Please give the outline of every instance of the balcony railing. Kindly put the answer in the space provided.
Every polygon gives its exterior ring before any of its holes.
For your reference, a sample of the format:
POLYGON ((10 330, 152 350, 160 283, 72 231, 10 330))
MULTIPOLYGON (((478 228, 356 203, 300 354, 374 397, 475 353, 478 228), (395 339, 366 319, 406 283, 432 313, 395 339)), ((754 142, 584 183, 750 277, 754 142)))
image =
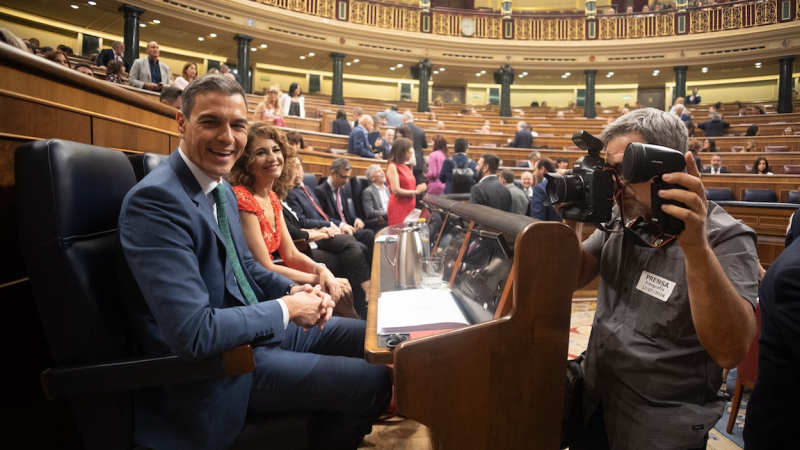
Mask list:
POLYGON ((254 0, 261 4, 336 20, 348 21, 357 24, 394 30, 423 32, 446 36, 462 36, 462 18, 474 19, 474 37, 489 39, 507 39, 540 41, 637 39, 733 30, 764 26, 784 22, 797 21, 800 16, 800 1, 795 2, 795 10, 791 9, 791 2, 782 0, 743 1, 700 8, 691 8, 682 14, 675 10, 647 13, 600 15, 594 21, 581 14, 567 14, 515 13, 510 20, 504 20, 500 13, 434 8, 428 14, 414 6, 373 1, 343 0, 254 0))

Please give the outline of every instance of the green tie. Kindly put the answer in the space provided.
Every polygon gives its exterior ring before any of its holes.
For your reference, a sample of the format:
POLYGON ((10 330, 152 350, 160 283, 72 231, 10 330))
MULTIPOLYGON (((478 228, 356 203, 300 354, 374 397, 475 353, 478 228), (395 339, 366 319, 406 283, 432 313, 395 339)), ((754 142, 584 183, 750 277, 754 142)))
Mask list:
POLYGON ((217 214, 218 224, 223 237, 228 256, 238 285, 248 304, 252 305, 258 303, 255 295, 245 276, 242 268, 231 236, 230 227, 226 211, 226 200, 225 191, 223 183, 219 183, 213 191, 214 198, 217 208, 217 214))

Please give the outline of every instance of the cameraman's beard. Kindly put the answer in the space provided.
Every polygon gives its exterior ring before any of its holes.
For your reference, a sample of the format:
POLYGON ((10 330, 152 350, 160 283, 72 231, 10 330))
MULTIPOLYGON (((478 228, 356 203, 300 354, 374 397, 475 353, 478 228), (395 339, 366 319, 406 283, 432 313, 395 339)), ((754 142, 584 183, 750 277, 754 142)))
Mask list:
POLYGON ((637 197, 635 191, 626 185, 622 192, 622 198, 617 198, 618 205, 623 209, 625 222, 642 217, 649 220, 651 215, 650 206, 642 204, 637 197))

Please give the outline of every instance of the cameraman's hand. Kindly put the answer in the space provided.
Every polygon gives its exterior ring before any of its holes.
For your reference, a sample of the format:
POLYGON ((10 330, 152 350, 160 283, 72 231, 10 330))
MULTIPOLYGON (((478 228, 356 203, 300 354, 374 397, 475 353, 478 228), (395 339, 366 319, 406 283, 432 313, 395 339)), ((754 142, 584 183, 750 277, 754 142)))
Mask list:
POLYGON ((666 204, 662 206, 664 212, 684 221, 685 228, 678 238, 678 242, 686 254, 694 250, 702 250, 708 247, 706 227, 707 215, 707 201, 703 184, 693 156, 691 152, 687 152, 685 157, 688 173, 682 173, 678 172, 666 174, 662 177, 665 182, 683 185, 688 191, 677 189, 661 190, 658 195, 664 199, 674 200, 685 204, 686 208, 666 204))

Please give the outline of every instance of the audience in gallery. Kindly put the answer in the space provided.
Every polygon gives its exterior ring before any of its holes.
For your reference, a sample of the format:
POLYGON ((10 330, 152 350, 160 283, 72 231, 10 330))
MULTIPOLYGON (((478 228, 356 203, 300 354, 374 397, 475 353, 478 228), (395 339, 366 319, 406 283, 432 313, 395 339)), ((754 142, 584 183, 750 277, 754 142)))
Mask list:
POLYGON ((60 50, 50 50, 43 55, 48 60, 52 61, 65 67, 71 69, 71 64, 69 58, 66 53, 60 50))
POLYGON ((125 74, 125 68, 122 62, 117 60, 112 60, 107 63, 106 72, 106 80, 110 82, 115 84, 124 85, 125 83, 121 76, 125 74))
POLYGON ((348 146, 347 153, 365 158, 375 159, 375 154, 372 153, 368 138, 369 133, 373 131, 374 121, 370 115, 362 115, 356 127, 352 130, 348 139, 348 146))
POLYGON ((510 212, 512 207, 512 200, 511 195, 506 187, 502 185, 498 179, 497 172, 500 165, 500 161, 496 154, 490 153, 486 153, 481 156, 476 167, 476 175, 477 183, 471 187, 469 202, 475 204, 489 206, 503 211, 510 212))
POLYGON ((438 121, 437 123, 436 130, 439 131, 446 131, 445 125, 444 121, 438 121))
POLYGON ((687 99, 686 97, 686 104, 689 105, 695 105, 701 103, 701 96, 698 95, 698 88, 693 88, 692 93, 687 99))
POLYGON ((439 96, 437 96, 437 97, 434 101, 432 106, 437 107, 443 107, 443 102, 441 97, 439 96))
POLYGON ((438 121, 438 117, 435 111, 431 111, 429 115, 428 120, 435 121, 439 122, 438 121))
POLYGON ((182 104, 182 90, 173 86, 169 86, 162 89, 159 97, 160 103, 180 109, 182 104))
POLYGON ((750 137, 755 137, 760 135, 760 130, 758 125, 754 124, 748 127, 746 131, 745 136, 750 137))
MULTIPOLYGON (((31 52, 31 49, 28 44, 19 38, 9 31, 3 28, 0 28, 0 42, 11 46, 23 51, 27 52, 31 52)), ((38 48, 38 39, 36 47, 38 48)))
POLYGON ((757 157, 755 161, 751 170, 751 173, 755 174, 768 175, 773 175, 771 166, 769 164, 766 158, 762 157, 757 157))
POLYGON ((254 113, 253 120, 257 122, 269 122, 276 126, 286 127, 283 118, 283 110, 279 104, 279 98, 280 90, 278 85, 273 85, 268 88, 263 101, 257 105, 254 113))
POLYGON ((388 219, 388 206, 391 193, 389 189, 386 185, 386 174, 379 164, 371 164, 366 171, 366 177, 370 183, 368 187, 363 190, 362 197, 362 202, 365 215, 367 220, 372 219, 378 219, 383 226, 388 219))
POLYGON ((721 155, 716 154, 711 157, 711 165, 708 167, 702 170, 702 173, 713 174, 723 174, 730 173, 730 172, 725 165, 724 167, 721 155))
POLYGON ((483 124, 480 130, 481 135, 482 134, 492 134, 491 127, 491 126, 487 124, 483 124))
POLYGON ((529 210, 530 200, 524 192, 514 182, 514 172, 508 169, 505 169, 500 172, 498 178, 501 184, 507 188, 509 193, 510 193, 512 202, 510 212, 516 214, 523 215, 527 215, 529 210))
POLYGON ((342 135, 349 136, 352 130, 349 122, 347 119, 347 115, 345 109, 338 109, 337 111, 335 120, 332 123, 332 134, 342 135))
POLYGON ((246 243, 254 259, 269 271, 280 274, 298 284, 320 285, 324 292, 328 293, 336 304, 333 314, 354 318, 358 317, 353 306, 353 293, 349 280, 337 277, 324 265, 317 263, 297 249, 286 226, 278 191, 285 194, 294 183, 295 152, 288 145, 278 129, 267 123, 257 123, 250 126, 244 151, 234 164, 227 178, 236 196, 241 224, 246 243), (273 263, 275 251, 279 254, 285 266, 273 263))
POLYGON ((391 226, 403 223, 408 214, 415 209, 417 195, 421 194, 427 190, 426 183, 417 184, 412 169, 407 166, 414 153, 413 142, 405 137, 399 137, 394 140, 389 157, 389 163, 386 173, 390 191, 391 192, 387 210, 388 221, 386 225, 391 226))
POLYGON ((426 174, 427 182, 427 194, 443 194, 445 186, 439 179, 439 177, 443 163, 449 156, 447 139, 443 135, 438 135, 434 138, 433 149, 429 156, 428 163, 428 170, 426 174))
POLYGON ((86 63, 79 63, 75 65, 75 70, 85 75, 87 75, 94 78, 94 74, 92 68, 86 63))
MULTIPOLYGON (((402 115, 398 111, 399 109, 397 105, 393 104, 383 112, 386 121, 386 125, 394 127, 402 126, 402 115)), ((435 113, 431 113, 432 115, 435 113)))
POLYGON ((747 140, 742 150, 744 152, 759 152, 760 150, 758 144, 755 140, 751 139, 747 140))
POLYGON ((107 69, 109 62, 114 60, 119 61, 124 65, 126 72, 130 70, 130 65, 124 58, 124 43, 121 41, 116 41, 112 43, 111 48, 100 51, 96 59, 96 63, 98 67, 107 69))
POLYGON ((279 100, 284 116, 297 116, 302 118, 306 118, 306 114, 304 104, 305 99, 302 95, 302 90, 299 83, 295 82, 290 84, 288 93, 284 93, 279 100))
POLYGON ((139 59, 135 60, 131 68, 128 79, 130 86, 152 91, 161 91, 164 87, 172 85, 171 71, 169 66, 159 60, 160 50, 157 42, 152 41, 147 44, 147 56, 139 59))
POLYGON ((716 143, 714 139, 704 139, 701 149, 701 152, 716 152, 720 151, 716 148, 716 143))
POLYGON ((198 69, 196 63, 192 62, 187 62, 184 66, 181 72, 181 76, 177 77, 174 81, 174 86, 180 89, 185 89, 191 81, 193 81, 198 75, 198 69))

